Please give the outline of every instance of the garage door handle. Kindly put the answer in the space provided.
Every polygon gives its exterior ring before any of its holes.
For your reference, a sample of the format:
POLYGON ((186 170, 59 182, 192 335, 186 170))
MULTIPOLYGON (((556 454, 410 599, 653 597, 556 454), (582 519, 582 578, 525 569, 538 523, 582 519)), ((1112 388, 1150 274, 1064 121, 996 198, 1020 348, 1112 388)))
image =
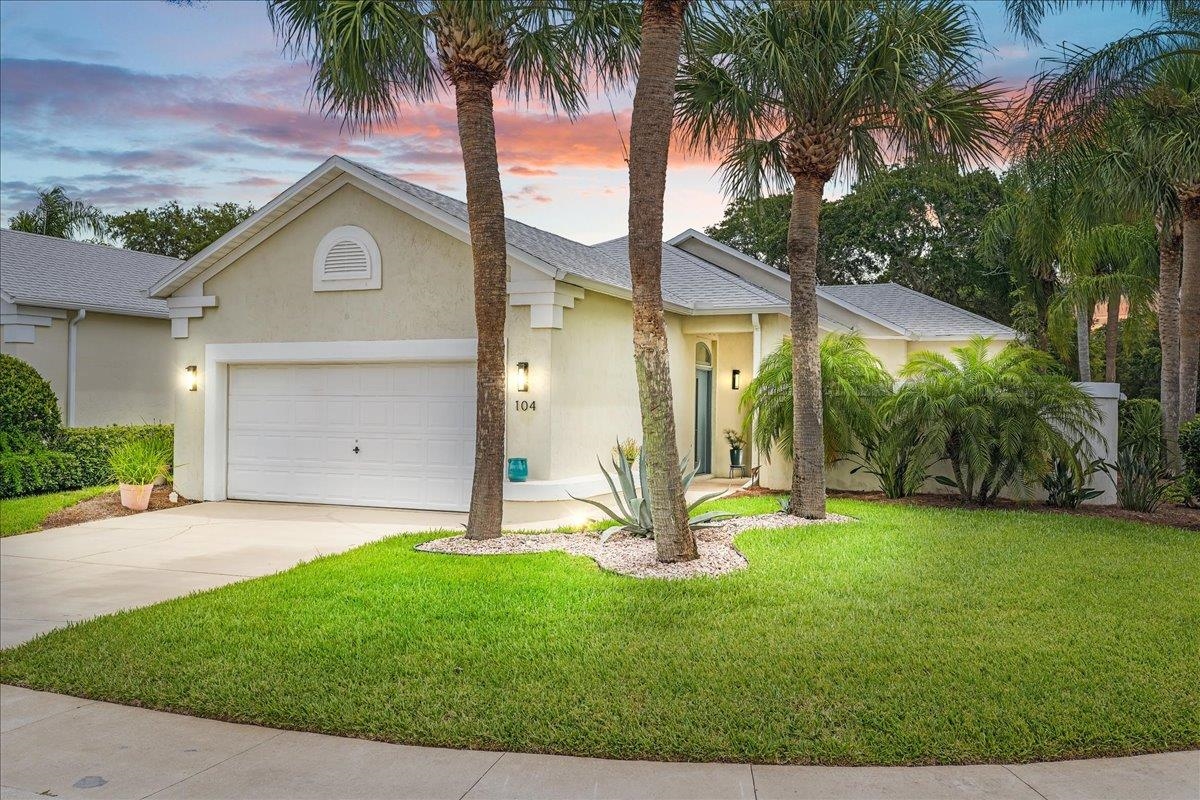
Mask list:
POLYGON ((357 445, 353 448, 353 452, 356 454, 360 453, 360 449, 357 445))

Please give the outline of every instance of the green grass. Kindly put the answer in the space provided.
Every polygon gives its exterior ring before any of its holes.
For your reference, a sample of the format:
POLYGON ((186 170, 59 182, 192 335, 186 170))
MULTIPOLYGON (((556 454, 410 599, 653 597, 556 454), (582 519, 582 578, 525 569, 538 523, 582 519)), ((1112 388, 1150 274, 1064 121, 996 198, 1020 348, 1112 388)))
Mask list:
MULTIPOLYGON (((41 689, 237 721, 418 744, 634 758, 847 764, 1006 762, 1136 753, 1200 746, 1200 536, 1176 529, 1056 514, 935 509, 836 500, 830 509, 860 518, 854 523, 744 533, 738 540, 751 569, 716 579, 675 582, 639 580, 602 572, 589 560, 558 553, 470 558, 413 551, 428 536, 400 536, 270 576, 73 626, 0 654, 0 680, 41 689)), ((742 512, 775 510, 774 497, 735 501, 742 512)))
POLYGON ((67 491, 0 500, 0 538, 37 530, 49 515, 101 494, 115 490, 113 486, 101 486, 67 491))

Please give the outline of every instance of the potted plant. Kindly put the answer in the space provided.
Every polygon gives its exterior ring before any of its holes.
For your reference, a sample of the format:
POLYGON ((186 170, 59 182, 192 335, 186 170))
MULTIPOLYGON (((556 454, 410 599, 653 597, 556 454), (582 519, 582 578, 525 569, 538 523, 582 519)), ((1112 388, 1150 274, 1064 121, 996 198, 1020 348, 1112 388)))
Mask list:
POLYGON ((742 457, 745 440, 741 433, 733 429, 725 429, 724 436, 730 448, 730 467, 742 467, 742 457))
POLYGON ((132 439, 112 450, 110 456, 110 467, 120 487, 121 503, 124 507, 137 511, 147 510, 154 486, 160 480, 170 480, 170 469, 172 454, 170 445, 165 441, 147 437, 132 439))

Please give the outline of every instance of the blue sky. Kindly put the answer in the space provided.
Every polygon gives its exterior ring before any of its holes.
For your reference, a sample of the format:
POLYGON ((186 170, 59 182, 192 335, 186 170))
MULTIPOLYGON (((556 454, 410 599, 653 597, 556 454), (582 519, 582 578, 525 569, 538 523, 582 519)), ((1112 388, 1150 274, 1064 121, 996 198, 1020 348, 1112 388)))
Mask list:
MULTIPOLYGON (((158 2, 27 2, 0 1, 0 216, 4 221, 29 201, 35 189, 61 183, 74 195, 112 212, 176 199, 186 204, 230 200, 261 205, 335 151, 461 198, 463 184, 452 108, 441 103, 406 112, 398 123, 367 138, 350 136, 309 106, 307 65, 282 57, 261 2, 211 2, 195 9, 158 2)), ((575 123, 500 102, 497 111, 498 140, 509 215, 589 243, 624 234, 627 193, 619 130, 628 132, 628 97, 600 100, 575 123)), ((1033 46, 1007 31, 1001 2, 974 3, 991 52, 984 56, 983 72, 1018 88, 1061 41, 1095 47, 1145 24, 1147 19, 1120 8, 1092 5, 1049 17, 1042 29, 1046 47, 1033 46)), ((668 185, 665 234, 713 223, 725 204, 712 164, 673 156, 668 185)))

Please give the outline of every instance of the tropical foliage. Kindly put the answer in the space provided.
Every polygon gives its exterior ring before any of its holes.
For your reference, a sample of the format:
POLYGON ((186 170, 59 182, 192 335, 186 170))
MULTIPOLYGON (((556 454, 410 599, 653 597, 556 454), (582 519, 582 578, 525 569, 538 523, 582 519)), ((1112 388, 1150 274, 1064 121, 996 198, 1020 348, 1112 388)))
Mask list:
POLYGON ((888 159, 938 157, 953 165, 984 162, 995 153, 999 89, 976 77, 981 41, 968 6, 949 0, 829 0, 805 3, 777 2, 734 4, 698 20, 681 70, 676 111, 685 140, 694 148, 720 153, 725 186, 732 196, 755 197, 768 186, 792 192, 788 242, 793 350, 794 435, 791 511, 814 518, 824 516, 823 444, 816 288, 821 194, 835 174, 868 175, 880 169, 888 159))
POLYGON ((1041 479, 1053 458, 1072 459, 1076 442, 1093 435, 1100 415, 1091 397, 1056 370, 1051 355, 1016 343, 992 355, 987 338, 977 337, 965 346, 953 348, 950 356, 929 352, 914 353, 900 373, 905 381, 897 393, 896 408, 901 418, 927 420, 926 434, 949 463, 951 477, 935 476, 939 482, 955 488, 963 499, 983 504, 992 502, 1007 485, 1025 486, 1041 479))
MULTIPOLYGON (((832 333, 821 339, 820 350, 824 452, 824 464, 831 464, 853 452, 858 440, 870 434, 877 425, 878 406, 892 394, 893 380, 877 357, 869 350, 863 337, 856 333, 832 333)), ((787 454, 792 451, 793 438, 792 339, 785 339, 778 348, 763 359, 756 376, 747 384, 741 402, 756 452, 769 461, 776 452, 787 454)))
POLYGON ((38 202, 32 210, 22 210, 9 219, 9 227, 13 230, 66 239, 73 239, 88 234, 99 237, 105 231, 105 216, 99 209, 83 201, 69 197, 61 185, 37 192, 38 202))
MULTIPOLYGON (((635 536, 655 538, 655 525, 652 510, 652 498, 644 449, 637 454, 637 471, 635 475, 632 460, 624 457, 622 443, 618 441, 612 459, 613 472, 609 473, 602 463, 598 464, 609 486, 615 510, 608 505, 592 499, 575 497, 575 499, 598 508, 617 524, 606 529, 601 535, 601 542, 607 541, 614 533, 623 531, 635 536)), ((686 505, 689 529, 733 516, 733 514, 720 511, 710 511, 695 515, 690 514, 700 505, 721 495, 722 490, 700 496, 686 505)), ((689 465, 690 457, 679 463, 680 483, 686 493, 695 477, 698 467, 689 465)))

